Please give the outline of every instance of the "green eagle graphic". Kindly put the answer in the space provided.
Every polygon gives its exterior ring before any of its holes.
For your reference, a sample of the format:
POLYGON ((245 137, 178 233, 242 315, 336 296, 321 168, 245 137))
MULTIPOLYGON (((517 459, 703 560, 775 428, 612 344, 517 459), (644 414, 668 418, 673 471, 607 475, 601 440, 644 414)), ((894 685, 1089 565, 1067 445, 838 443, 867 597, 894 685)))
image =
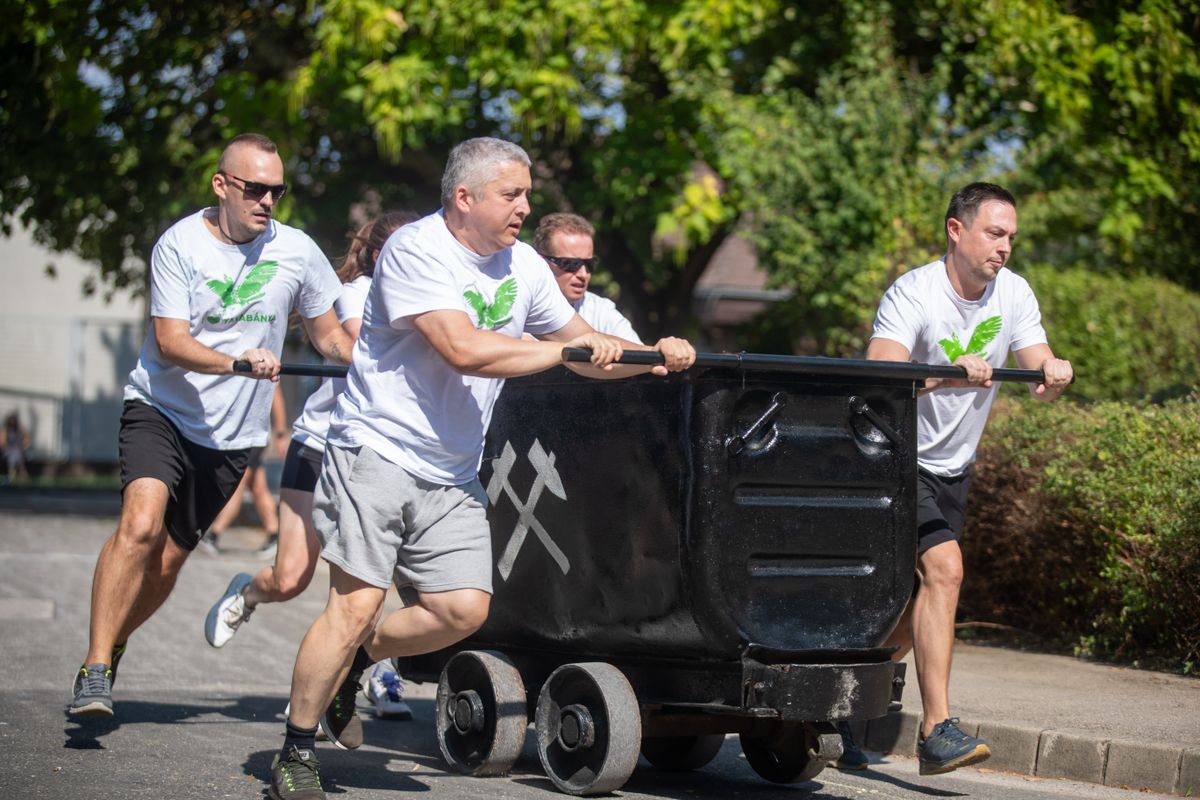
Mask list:
POLYGON ((497 288, 493 302, 489 305, 479 292, 469 289, 462 294, 477 315, 477 327, 494 330, 504 326, 512 319, 510 314, 517 295, 517 285, 514 277, 509 276, 497 288))
POLYGON ((1000 315, 996 315, 981 322, 973 331, 966 348, 963 347, 956 334, 952 333, 950 338, 938 340, 948 359, 952 363, 960 356, 966 354, 978 355, 985 359, 988 357, 984 349, 1000 332, 1002 325, 1002 319, 1000 315))
MULTIPOLYGON (((219 279, 210 280, 205 283, 219 298, 224 308, 232 306, 247 305, 265 296, 265 288, 276 275, 279 265, 276 260, 266 260, 256 264, 239 284, 235 286, 234 280, 224 275, 219 279)), ((207 318, 212 323, 220 322, 220 315, 207 318)))

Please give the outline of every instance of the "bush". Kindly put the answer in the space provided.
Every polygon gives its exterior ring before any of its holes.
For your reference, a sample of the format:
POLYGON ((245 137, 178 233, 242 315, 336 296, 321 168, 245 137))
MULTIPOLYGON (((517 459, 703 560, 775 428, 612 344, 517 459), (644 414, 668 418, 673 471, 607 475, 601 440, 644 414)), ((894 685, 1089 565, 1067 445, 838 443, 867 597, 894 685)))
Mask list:
POLYGON ((1039 301, 1048 338, 1057 355, 1072 361, 1080 380, 1072 390, 1073 397, 1091 400, 1181 396, 1200 383, 1200 296, 1168 281, 1149 277, 1128 278, 1097 273, 1080 267, 1066 268, 1038 265, 1023 270, 1039 301))
POLYGON ((997 405, 974 467, 964 555, 968 572, 961 608, 970 618, 1001 623, 1032 632, 1048 640, 1071 645, 1080 654, 1193 673, 1200 672, 1200 458, 1200 394, 1158 405, 1103 402, 1088 407, 1066 402, 1050 404, 1002 399, 997 405))

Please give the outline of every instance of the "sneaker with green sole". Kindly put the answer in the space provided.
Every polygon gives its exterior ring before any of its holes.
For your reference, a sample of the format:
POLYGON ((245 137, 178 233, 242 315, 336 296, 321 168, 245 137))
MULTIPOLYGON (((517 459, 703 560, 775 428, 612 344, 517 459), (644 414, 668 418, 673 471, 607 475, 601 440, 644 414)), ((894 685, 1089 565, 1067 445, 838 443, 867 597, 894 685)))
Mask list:
POLYGON ((330 742, 340 749, 347 750, 357 749, 363 743, 363 726, 356 709, 356 697, 361 687, 361 675, 351 675, 342 683, 320 722, 320 727, 330 742))
POLYGON ((319 762, 312 750, 302 749, 292 746, 288 751, 285 759, 282 754, 276 754, 271 766, 271 783, 268 795, 275 800, 326 800, 326 795, 322 788, 319 773, 319 762))

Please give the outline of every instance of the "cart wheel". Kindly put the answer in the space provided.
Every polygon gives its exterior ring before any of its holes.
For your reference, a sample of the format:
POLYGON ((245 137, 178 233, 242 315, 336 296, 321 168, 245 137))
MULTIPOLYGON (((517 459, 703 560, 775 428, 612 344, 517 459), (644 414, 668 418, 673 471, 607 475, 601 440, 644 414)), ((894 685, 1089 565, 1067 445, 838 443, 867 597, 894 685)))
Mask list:
POLYGON ((818 759, 813 751, 814 743, 803 725, 790 725, 769 736, 740 734, 740 742, 747 761, 757 774, 767 780, 777 783, 794 783, 814 779, 826 765, 826 760, 818 759))
POLYGON ((493 651, 464 651, 457 654, 445 665, 439 681, 436 699, 436 724, 439 746, 448 765, 457 772, 478 776, 500 775, 509 772, 523 748, 528 722, 526 711, 526 694, 520 674, 506 656, 493 651))
POLYGON ((625 784, 636 766, 641 742, 640 709, 635 695, 625 676, 614 666, 604 663, 565 664, 552 673, 541 690, 537 704, 536 723, 539 757, 546 774, 561 791, 574 795, 596 795, 613 791, 625 784))
POLYGON ((713 760, 721 749, 725 738, 723 734, 647 738, 642 741, 641 753, 655 768, 671 771, 686 771, 702 768, 713 760))

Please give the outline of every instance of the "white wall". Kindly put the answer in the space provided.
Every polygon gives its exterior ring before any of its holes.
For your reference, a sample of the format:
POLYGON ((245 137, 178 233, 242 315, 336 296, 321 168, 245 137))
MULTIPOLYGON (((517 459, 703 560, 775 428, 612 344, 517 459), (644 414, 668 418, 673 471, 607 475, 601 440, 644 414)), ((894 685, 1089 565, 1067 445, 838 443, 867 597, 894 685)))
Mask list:
POLYGON ((101 296, 85 297, 81 289, 86 276, 97 274, 96 268, 70 255, 52 253, 36 245, 26 231, 17 227, 10 238, 0 238, 0 420, 15 409, 34 439, 29 457, 40 460, 76 459, 115 462, 122 387, 139 351, 145 331, 143 300, 122 292, 106 304, 101 296), (58 277, 52 278, 46 274, 46 263, 53 263, 58 277))

